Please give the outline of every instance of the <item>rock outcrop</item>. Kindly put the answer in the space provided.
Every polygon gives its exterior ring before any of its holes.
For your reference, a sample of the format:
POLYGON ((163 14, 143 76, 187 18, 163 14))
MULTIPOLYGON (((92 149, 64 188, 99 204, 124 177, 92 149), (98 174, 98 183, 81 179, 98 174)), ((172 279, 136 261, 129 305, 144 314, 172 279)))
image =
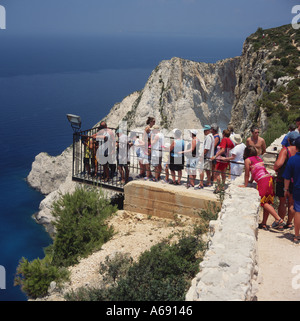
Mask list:
POLYGON ((71 173, 72 169, 72 164, 73 150, 70 146, 60 155, 55 157, 43 152, 37 155, 32 165, 32 168, 27 178, 27 182, 35 189, 46 195, 58 189, 60 185, 64 183, 66 179, 71 173))
POLYGON ((27 178, 27 182, 34 188, 46 196, 40 203, 39 210, 34 216, 37 223, 42 224, 50 235, 54 235, 54 227, 52 223, 54 219, 51 213, 52 209, 52 205, 54 201, 58 200, 61 194, 70 193, 76 188, 76 183, 72 181, 72 165, 73 149, 69 146, 61 155, 55 156, 51 156, 43 152, 37 155, 32 165, 32 168, 27 178))
POLYGON ((242 132, 247 131, 252 126, 253 114, 256 109, 256 102, 261 97, 263 92, 267 90, 266 77, 266 68, 264 68, 264 59, 267 55, 265 51, 256 52, 252 53, 252 44, 244 44, 243 51, 239 67, 237 70, 237 85, 235 89, 235 96, 234 103, 232 107, 232 112, 231 123, 242 132))
POLYGON ((206 124, 217 123, 221 129, 226 129, 229 122, 234 125, 235 131, 248 137, 251 126, 255 123, 262 129, 262 133, 268 129, 268 117, 279 114, 288 127, 287 113, 299 113, 299 103, 295 97, 299 96, 300 49, 298 37, 290 25, 266 30, 259 30, 245 40, 241 56, 224 60, 211 64, 197 62, 176 58, 162 61, 153 71, 143 89, 128 96, 120 103, 115 104, 105 119, 110 127, 117 128, 121 120, 127 121, 129 130, 144 129, 148 116, 156 117, 156 124, 169 131, 175 128, 183 129, 201 128, 206 124), (277 94, 269 97, 265 96, 273 93, 277 94), (264 105, 260 102, 264 98, 264 105))
POLYGON ((128 129, 144 129, 148 117, 153 115, 156 119, 156 123, 163 128, 171 130, 175 128, 183 129, 202 128, 205 124, 218 123, 221 128, 226 128, 231 118, 231 111, 235 97, 234 92, 236 85, 236 70, 239 65, 240 57, 222 60, 214 64, 200 63, 174 57, 170 60, 163 60, 153 71, 148 80, 143 90, 132 94, 126 97, 122 102, 115 105, 105 119, 110 127, 117 127, 121 120, 127 121, 128 129))

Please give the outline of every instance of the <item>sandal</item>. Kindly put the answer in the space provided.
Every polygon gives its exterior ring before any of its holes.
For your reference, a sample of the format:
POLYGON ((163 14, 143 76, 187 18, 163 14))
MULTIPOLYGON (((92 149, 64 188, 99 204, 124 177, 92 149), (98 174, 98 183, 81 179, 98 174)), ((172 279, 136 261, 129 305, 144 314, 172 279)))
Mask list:
POLYGON ((294 244, 299 244, 300 242, 300 237, 298 236, 294 236, 293 241, 294 244))
POLYGON ((272 228, 276 229, 280 229, 279 228, 284 226, 285 224, 283 220, 281 219, 276 222, 276 221, 273 222, 272 227, 272 228))
POLYGON ((287 229, 291 229, 289 230, 293 229, 293 227, 292 223, 288 223, 282 228, 287 229))
POLYGON ((197 185, 199 186, 193 188, 196 190, 201 189, 203 189, 203 186, 197 185))
POLYGON ((269 225, 264 224, 260 223, 258 227, 260 229, 264 229, 262 230, 268 231, 270 227, 269 225))

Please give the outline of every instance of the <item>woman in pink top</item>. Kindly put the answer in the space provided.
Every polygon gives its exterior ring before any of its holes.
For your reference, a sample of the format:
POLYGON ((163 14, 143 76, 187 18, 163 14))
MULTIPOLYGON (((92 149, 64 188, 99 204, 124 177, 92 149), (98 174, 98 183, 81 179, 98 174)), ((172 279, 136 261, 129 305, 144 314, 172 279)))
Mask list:
POLYGON ((273 228, 277 228, 284 225, 283 221, 272 206, 274 200, 274 196, 273 181, 272 177, 267 171, 261 158, 257 156, 257 151, 255 147, 251 146, 245 148, 244 154, 245 166, 245 181, 244 185, 239 187, 247 187, 249 182, 250 172, 252 176, 252 179, 256 181, 258 190, 260 195, 261 199, 260 203, 263 208, 263 220, 259 227, 266 229, 268 228, 266 223, 270 213, 274 217, 275 221, 272 225, 273 228))

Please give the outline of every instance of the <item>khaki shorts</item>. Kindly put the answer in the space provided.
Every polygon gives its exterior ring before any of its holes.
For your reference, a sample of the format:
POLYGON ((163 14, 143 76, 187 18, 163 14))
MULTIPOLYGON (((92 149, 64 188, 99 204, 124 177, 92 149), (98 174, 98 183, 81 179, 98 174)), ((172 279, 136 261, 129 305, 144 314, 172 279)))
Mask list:
POLYGON ((203 169, 206 170, 212 170, 212 164, 211 160, 207 159, 206 160, 205 158, 204 163, 203 169))

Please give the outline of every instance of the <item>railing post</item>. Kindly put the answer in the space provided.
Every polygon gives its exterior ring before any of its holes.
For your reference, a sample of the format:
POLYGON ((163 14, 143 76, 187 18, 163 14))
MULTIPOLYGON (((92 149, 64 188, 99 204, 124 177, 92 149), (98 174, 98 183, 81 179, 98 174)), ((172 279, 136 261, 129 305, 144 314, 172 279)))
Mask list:
POLYGON ((76 131, 73 135, 73 176, 75 175, 77 176, 79 172, 79 164, 81 160, 80 157, 80 137, 81 137, 79 133, 77 132, 76 131), (75 161, 75 165, 74 163, 75 161))

